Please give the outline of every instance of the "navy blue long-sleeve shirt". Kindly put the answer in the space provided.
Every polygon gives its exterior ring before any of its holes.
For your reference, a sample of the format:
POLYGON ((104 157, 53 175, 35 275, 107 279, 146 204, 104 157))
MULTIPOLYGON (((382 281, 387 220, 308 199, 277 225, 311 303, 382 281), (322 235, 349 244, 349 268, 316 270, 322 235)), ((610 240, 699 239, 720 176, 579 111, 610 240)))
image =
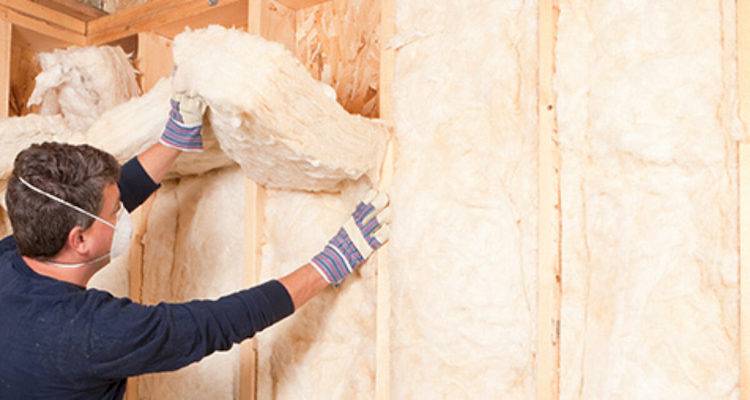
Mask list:
MULTIPOLYGON (((0 241, 0 399, 121 399, 124 395, 127 377, 154 372, 176 370, 197 361, 214 352, 227 349, 291 314, 295 310, 289 294, 278 281, 273 281, 211 301, 193 301, 185 303, 163 303, 153 306, 137 304, 126 298, 116 298, 104 291, 88 289, 37 274, 24 263, 11 236, 0 241)), ((159 187, 147 175, 136 158, 123 165, 119 186, 123 203, 128 211, 133 211, 159 187)))

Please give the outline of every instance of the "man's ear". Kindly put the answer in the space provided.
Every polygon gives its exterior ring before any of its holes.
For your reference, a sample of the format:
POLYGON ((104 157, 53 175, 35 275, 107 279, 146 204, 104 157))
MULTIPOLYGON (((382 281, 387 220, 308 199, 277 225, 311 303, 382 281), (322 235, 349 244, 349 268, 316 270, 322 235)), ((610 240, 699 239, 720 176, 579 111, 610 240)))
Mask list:
POLYGON ((76 253, 85 255, 89 251, 88 247, 89 243, 85 240, 84 229, 79 226, 75 226, 69 233, 67 239, 67 246, 76 253))

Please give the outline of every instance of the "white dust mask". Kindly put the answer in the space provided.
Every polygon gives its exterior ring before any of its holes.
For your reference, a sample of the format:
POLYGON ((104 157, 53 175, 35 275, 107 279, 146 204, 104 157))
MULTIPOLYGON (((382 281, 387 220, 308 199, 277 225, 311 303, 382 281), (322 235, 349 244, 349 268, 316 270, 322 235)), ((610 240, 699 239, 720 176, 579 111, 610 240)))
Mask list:
POLYGON ((49 264, 63 268, 76 268, 103 260, 108 257, 113 259, 127 252, 131 241, 132 231, 132 223, 129 214, 122 203, 117 216, 117 221, 114 225, 106 220, 64 200, 58 197, 44 191, 32 185, 22 178, 19 177, 20 182, 30 189, 52 200, 71 208, 112 228, 114 232, 111 248, 109 253, 84 263, 71 264, 46 261, 49 264))

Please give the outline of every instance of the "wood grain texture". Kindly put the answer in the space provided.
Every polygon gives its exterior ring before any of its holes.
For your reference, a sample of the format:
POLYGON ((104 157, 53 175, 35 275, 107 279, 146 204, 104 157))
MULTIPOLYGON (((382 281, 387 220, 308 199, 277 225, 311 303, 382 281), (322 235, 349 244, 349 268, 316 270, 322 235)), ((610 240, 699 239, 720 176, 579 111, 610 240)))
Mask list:
POLYGON ((382 2, 378 0, 335 0, 302 10, 297 12, 296 54, 314 77, 334 88, 339 102, 347 111, 371 117, 378 117, 378 90, 381 50, 382 42, 379 37, 381 28, 381 14, 379 10, 382 2))
MULTIPOLYGON (((265 200, 265 189, 251 180, 246 178, 245 187, 247 201, 244 213, 245 249, 245 275, 244 280, 246 288, 259 284, 261 264, 261 249, 263 245, 263 224, 265 200)), ((294 51, 295 24, 294 13, 273 1, 267 0, 248 0, 247 25, 248 32, 283 43, 290 51, 294 51)), ((257 398, 258 363, 257 340, 251 339, 241 343, 239 368, 240 378, 239 400, 253 400, 257 398)))
POLYGON ((11 70, 12 29, 12 24, 6 20, 2 20, 0 23, 0 81, 2 85, 0 88, 0 118, 7 118, 9 113, 11 70))
MULTIPOLYGON (((388 245, 380 249, 376 256, 377 278, 376 359, 376 377, 375 398, 379 400, 390 400, 391 367, 390 362, 390 324, 391 305, 390 296, 391 292, 388 259, 388 245)), ((396 34, 395 0, 380 0, 380 36, 381 42, 379 78, 379 116, 389 124, 393 124, 394 101, 393 96, 393 82, 395 75, 395 54, 396 50, 386 45, 391 38, 396 34)), ((389 145, 381 174, 382 180, 380 189, 387 189, 391 182, 393 176, 394 160, 394 143, 392 139, 389 145)))
MULTIPOLYGON (((739 223, 740 245, 740 370, 740 395, 742 400, 750 400, 750 142, 739 143, 739 223)), ((740 117, 746 127, 750 120, 750 0, 737 0, 737 51, 740 117)))
POLYGON ((559 10, 555 0, 539 0, 539 97, 538 101, 539 127, 539 204, 538 295, 536 379, 537 400, 550 400, 559 398, 559 331, 561 286, 560 221, 560 151, 558 145, 556 122, 556 101, 554 89, 556 27, 559 10))
POLYGON ((181 32, 183 28, 188 26, 194 28, 204 27, 210 23, 221 23, 225 26, 230 20, 239 25, 243 24, 242 5, 243 1, 237 0, 223 0, 217 6, 212 6, 205 0, 154 0, 146 3, 128 8, 107 16, 99 18, 88 23, 88 44, 96 45, 113 41, 145 31, 155 31, 168 36, 181 32), (167 32, 158 32, 166 28, 172 28, 167 32))

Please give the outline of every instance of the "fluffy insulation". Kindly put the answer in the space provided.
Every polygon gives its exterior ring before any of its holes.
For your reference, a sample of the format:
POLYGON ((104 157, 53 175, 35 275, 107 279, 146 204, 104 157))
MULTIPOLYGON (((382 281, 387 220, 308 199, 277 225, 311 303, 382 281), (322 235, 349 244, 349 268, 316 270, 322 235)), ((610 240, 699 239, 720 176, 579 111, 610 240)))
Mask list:
MULTIPOLYGON (((368 399, 374 396, 375 376, 375 333, 376 281, 374 265, 365 265, 339 288, 328 290, 314 299, 291 317, 259 335, 258 348, 258 400, 287 399, 368 399)), ((280 277, 307 263, 337 231, 370 186, 364 182, 357 182, 346 186, 339 195, 271 190, 267 191, 264 231, 265 244, 262 248, 262 280, 280 277)))
POLYGON ((39 54, 38 58, 42 71, 36 78, 36 84, 29 100, 29 105, 41 105, 40 114, 47 115, 62 114, 70 128, 77 131, 85 130, 105 111, 137 95, 139 90, 135 77, 135 71, 121 47, 94 47, 72 48, 39 54))
POLYGON ((738 399, 738 287, 737 188, 734 102, 736 84, 734 74, 735 15, 734 0, 661 2, 643 0, 599 1, 561 0, 557 49, 558 124, 562 157, 562 232, 561 399, 738 399))
POLYGON ((400 149, 392 189, 393 221, 388 263, 391 279, 390 397, 396 399, 440 398, 517 399, 534 398, 534 360, 536 309, 537 167, 536 97, 537 50, 536 31, 537 4, 533 1, 485 1, 416 0, 397 2, 397 38, 389 45, 401 47, 397 54, 394 88, 396 133, 400 149))
MULTIPOLYGON (((237 162, 255 182, 276 188, 317 191, 338 191, 345 181, 353 181, 368 173, 371 180, 376 180, 389 132, 380 122, 347 113, 330 94, 330 88, 313 79, 300 63, 282 46, 243 32, 214 26, 207 29, 181 34, 175 41, 174 54, 179 73, 175 78, 203 97, 210 107, 203 132, 206 152, 181 155, 169 177, 199 174, 237 162)), ((127 96, 132 70, 120 66, 117 50, 85 48, 50 53, 43 56, 44 72, 39 75, 34 99, 45 99, 45 113, 61 112, 65 123, 48 130, 41 129, 42 119, 37 117, 31 122, 10 122, 2 138, 13 144, 5 151, 11 161, 23 147, 35 141, 64 140, 59 130, 81 131, 72 142, 84 142, 109 152, 124 162, 157 141, 167 120, 172 87, 167 80, 161 80, 149 93, 100 113, 127 96), (31 140, 17 125, 31 126, 38 131, 31 140), (105 93, 116 92, 110 99, 105 93)), ((10 172, 7 168, 0 168, 0 178, 10 172)), ((43 122, 53 126, 52 118, 43 122)))
MULTIPOLYGON (((4 191, 7 179, 12 171, 13 161, 18 153, 32 144, 47 141, 57 141, 77 144, 86 143, 113 154, 120 162, 125 162, 150 146, 156 143, 166 123, 168 117, 171 88, 168 80, 162 80, 147 94, 119 105, 101 115, 87 131, 78 133, 70 129, 61 115, 45 116, 32 114, 24 117, 13 117, 0 121, 0 146, 0 191, 4 191)), ((219 148, 210 126, 206 126, 203 133, 206 150, 202 153, 187 153, 180 156, 168 175, 170 177, 201 174, 218 168, 235 164, 219 148)))
MULTIPOLYGON (((142 295, 145 304, 155 304, 162 301, 181 302, 197 299, 213 299, 243 289, 245 269, 242 260, 244 249, 244 238, 242 229, 237 230, 237 223, 243 214, 246 200, 244 188, 247 177, 236 167, 209 172, 200 176, 170 180, 157 192, 152 206, 144 239, 142 295)), ((239 347, 235 346, 231 351, 216 353, 186 368, 173 372, 147 375, 140 379, 139 393, 142 399, 227 399, 238 398, 239 347)))
MULTIPOLYGON (((107 151, 123 162, 138 154, 158 141, 167 121, 170 108, 171 86, 169 80, 163 78, 146 94, 112 109, 100 117, 86 132, 86 139, 89 144, 107 151)), ((212 131, 211 126, 207 124, 202 131, 205 149, 204 153, 186 153, 181 155, 171 170, 169 177, 201 174, 220 167, 232 165, 232 161, 220 150, 212 131)))
POLYGON ((281 45, 241 31, 212 25, 206 29, 180 34, 174 40, 174 59, 177 70, 176 80, 205 99, 211 109, 210 120, 221 147, 229 157, 238 162, 249 176, 258 183, 273 188, 319 191, 338 191, 344 181, 358 179, 365 174, 376 180, 388 136, 388 130, 376 121, 349 114, 329 95, 325 85, 313 79, 305 68, 281 45))
POLYGON ((44 116, 33 114, 23 117, 12 117, 0 121, 0 205, 5 209, 5 190, 13 168, 13 164, 17 154, 34 143, 39 143, 47 141, 78 142, 82 141, 82 135, 75 133, 69 129, 61 115, 44 116))

